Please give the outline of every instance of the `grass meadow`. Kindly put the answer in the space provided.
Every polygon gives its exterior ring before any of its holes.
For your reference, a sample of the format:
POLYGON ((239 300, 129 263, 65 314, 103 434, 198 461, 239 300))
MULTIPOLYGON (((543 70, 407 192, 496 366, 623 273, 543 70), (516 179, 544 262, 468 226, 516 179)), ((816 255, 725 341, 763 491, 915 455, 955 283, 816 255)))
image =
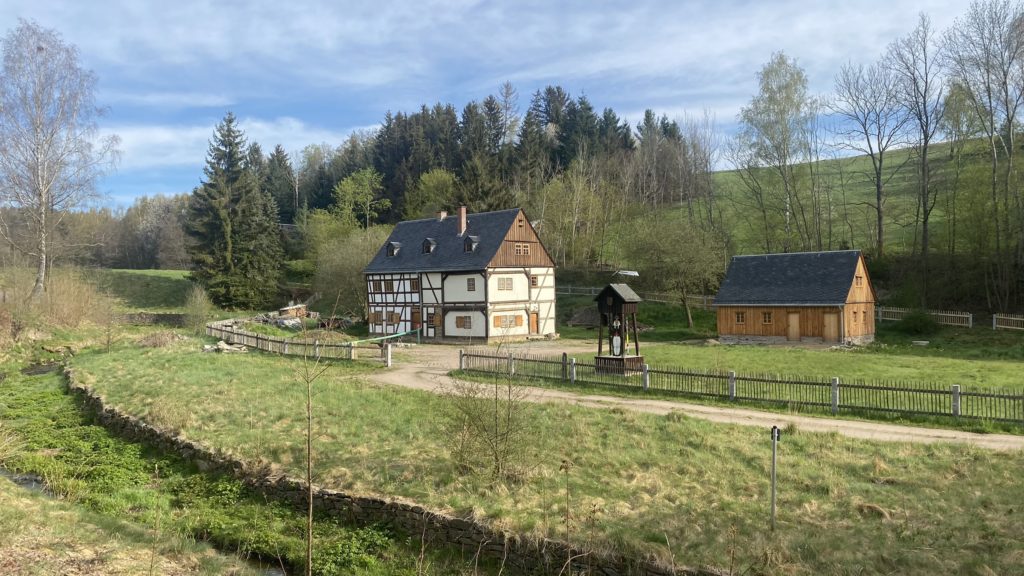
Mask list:
MULTIPOLYGON (((936 573, 1024 573, 1024 556, 1018 540, 1024 529, 1019 480, 1024 474, 1024 454, 995 453, 961 445, 881 443, 787 429, 780 448, 778 530, 768 531, 770 449, 767 430, 707 423, 674 414, 660 416, 552 405, 525 406, 530 427, 529 462, 518 482, 493 484, 491 479, 459 471, 450 453, 451 443, 439 422, 449 407, 443 398, 426 393, 375 385, 366 378, 377 365, 337 364, 316 384, 317 482, 337 488, 411 500, 427 506, 482 517, 499 526, 532 535, 571 539, 589 546, 650 555, 678 565, 713 565, 741 573, 785 574, 936 573)), ((86 350, 72 361, 81 377, 121 408, 192 438, 252 460, 265 460, 296 474, 301 466, 303 394, 294 374, 301 361, 262 354, 220 355, 199 353, 200 340, 190 339, 162 348, 143 348, 124 342, 108 353, 86 350)))

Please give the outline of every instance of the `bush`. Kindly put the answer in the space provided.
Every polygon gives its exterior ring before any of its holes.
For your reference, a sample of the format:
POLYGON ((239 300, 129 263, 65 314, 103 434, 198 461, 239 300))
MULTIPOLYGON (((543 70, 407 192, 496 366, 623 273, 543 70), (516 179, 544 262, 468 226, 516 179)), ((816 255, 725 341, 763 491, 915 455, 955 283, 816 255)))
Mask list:
POLYGON ((904 334, 916 336, 923 336, 935 334, 940 328, 939 324, 931 315, 919 310, 914 310, 897 323, 894 327, 894 329, 904 334))
POLYGON ((187 297, 184 309, 185 325, 188 329, 197 334, 202 334, 205 329, 205 325, 213 309, 213 304, 202 287, 198 285, 193 285, 187 297))
POLYGON ((4 293, 4 302, 0 302, 0 329, 5 329, 8 337, 16 337, 17 327, 43 326, 69 328, 75 328, 86 322, 103 325, 112 323, 115 302, 103 293, 77 270, 72 268, 53 269, 47 278, 45 292, 38 300, 30 297, 35 278, 35 272, 27 268, 12 268, 5 271, 0 281, 0 288, 4 293))

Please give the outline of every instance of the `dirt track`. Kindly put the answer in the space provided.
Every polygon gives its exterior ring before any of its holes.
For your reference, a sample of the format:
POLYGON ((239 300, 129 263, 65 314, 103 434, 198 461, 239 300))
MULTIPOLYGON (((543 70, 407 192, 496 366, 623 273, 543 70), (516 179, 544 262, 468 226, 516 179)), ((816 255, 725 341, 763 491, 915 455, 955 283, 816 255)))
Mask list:
MULTIPOLYGON (((673 411, 715 422, 765 427, 794 425, 801 430, 819 432, 833 432, 850 437, 876 440, 923 443, 936 442, 970 443, 982 448, 1005 451, 1024 450, 1024 436, 1000 434, 983 434, 952 430, 895 425, 865 421, 834 419, 785 414, 672 401, 587 394, 540 388, 531 388, 530 402, 557 402, 597 408, 618 408, 654 414, 666 414, 673 411)), ((437 393, 450 378, 447 373, 458 366, 458 348, 451 346, 423 345, 402 350, 400 359, 392 369, 374 374, 373 380, 387 384, 437 393)), ((558 342, 535 342, 528 345, 531 352, 567 352, 571 354, 594 353, 593 347, 562 341, 558 342)))

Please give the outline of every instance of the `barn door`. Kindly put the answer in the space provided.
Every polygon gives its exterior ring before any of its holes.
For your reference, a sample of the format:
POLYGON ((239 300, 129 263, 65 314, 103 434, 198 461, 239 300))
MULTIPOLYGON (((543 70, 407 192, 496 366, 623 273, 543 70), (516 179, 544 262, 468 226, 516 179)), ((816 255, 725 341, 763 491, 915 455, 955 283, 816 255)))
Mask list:
POLYGON ((529 326, 530 334, 538 334, 538 312, 531 312, 529 315, 529 326))
POLYGON ((789 312, 787 319, 787 340, 792 341, 800 341, 800 312, 789 312))
POLYGON ((823 318, 823 340, 827 342, 837 342, 839 339, 839 328, 838 313, 832 312, 825 312, 823 318))

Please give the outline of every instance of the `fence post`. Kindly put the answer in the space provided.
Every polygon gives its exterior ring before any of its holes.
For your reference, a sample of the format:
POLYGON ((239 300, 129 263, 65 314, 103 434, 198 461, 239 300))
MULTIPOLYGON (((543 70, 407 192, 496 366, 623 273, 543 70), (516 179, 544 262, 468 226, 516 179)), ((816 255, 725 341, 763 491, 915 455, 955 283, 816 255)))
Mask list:
POLYGON ((563 352, 562 357, 562 361, 561 372, 562 380, 568 380, 568 358, 567 353, 563 352))
POLYGON ((961 413, 961 405, 960 386, 955 384, 951 386, 951 393, 952 413, 954 417, 959 417, 961 413))
POLYGON ((997 314, 993 314, 992 317, 992 329, 995 330, 997 329, 997 314))
POLYGON ((649 390, 650 380, 649 364, 643 364, 642 380, 643 386, 643 390, 645 391, 649 390))
POLYGON ((385 363, 388 368, 392 367, 392 346, 390 342, 385 345, 385 363))
POLYGON ((969 328, 973 328, 973 313, 968 313, 968 326, 969 328))
POLYGON ((730 400, 735 400, 736 396, 736 371, 728 371, 728 392, 730 400))
POLYGON ((509 352, 507 364, 507 370, 509 377, 514 376, 514 357, 512 352, 509 352))
POLYGON ((465 368, 465 353, 464 349, 460 349, 459 352, 459 370, 464 372, 465 368))
POLYGON ((318 341, 319 340, 314 340, 314 358, 319 358, 320 356, 318 346, 319 348, 318 341))
POLYGON ((570 362, 570 383, 575 384, 577 376, 576 363, 576 359, 571 357, 570 362))
POLYGON ((839 378, 834 376, 831 380, 831 406, 832 414, 837 414, 839 405, 839 378))

